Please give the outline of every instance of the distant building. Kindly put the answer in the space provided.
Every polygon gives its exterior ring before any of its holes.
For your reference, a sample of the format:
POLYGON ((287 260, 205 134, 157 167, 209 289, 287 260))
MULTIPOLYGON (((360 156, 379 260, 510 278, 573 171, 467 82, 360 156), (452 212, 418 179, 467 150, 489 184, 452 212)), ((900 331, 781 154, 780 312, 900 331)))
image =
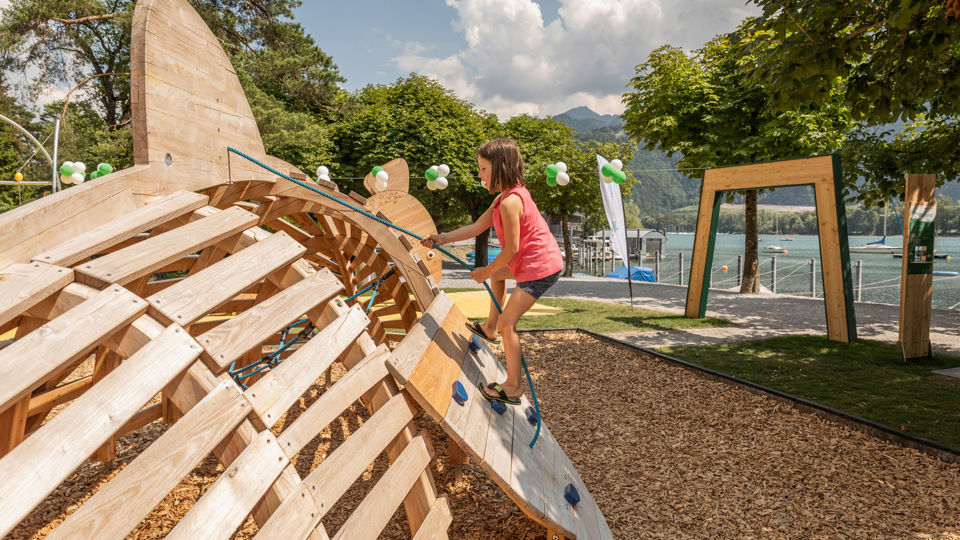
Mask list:
MULTIPOLYGON (((652 229, 627 229, 627 248, 631 255, 636 255, 639 251, 646 255, 651 256, 658 252, 665 255, 665 248, 667 239, 664 235, 657 231, 652 229)), ((612 232, 609 229, 589 237, 588 241, 592 241, 599 242, 602 238, 606 238, 608 247, 612 232)))

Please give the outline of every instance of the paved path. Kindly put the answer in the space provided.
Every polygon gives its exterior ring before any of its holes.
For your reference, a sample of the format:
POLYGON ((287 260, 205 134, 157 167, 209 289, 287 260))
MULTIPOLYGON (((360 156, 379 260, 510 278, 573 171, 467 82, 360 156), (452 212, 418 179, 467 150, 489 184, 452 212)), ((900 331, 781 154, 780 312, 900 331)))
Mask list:
MULTIPOLYGON (((649 348, 675 345, 700 344, 746 340, 794 334, 826 334, 824 300, 786 295, 743 295, 711 289, 707 305, 707 315, 725 319, 735 323, 732 327, 614 334, 619 338, 649 348)), ((605 301, 629 305, 630 300, 627 282, 623 280, 587 277, 562 278, 546 296, 605 301)), ((858 337, 896 344, 898 337, 899 305, 856 303, 855 310, 858 337)), ((634 305, 674 313, 683 313, 687 287, 665 284, 633 283, 634 305)), ((932 310, 931 341, 935 351, 960 356, 960 310, 932 310)), ((440 287, 480 288, 458 264, 445 262, 440 287)), ((513 287, 509 281, 508 290, 513 287)))

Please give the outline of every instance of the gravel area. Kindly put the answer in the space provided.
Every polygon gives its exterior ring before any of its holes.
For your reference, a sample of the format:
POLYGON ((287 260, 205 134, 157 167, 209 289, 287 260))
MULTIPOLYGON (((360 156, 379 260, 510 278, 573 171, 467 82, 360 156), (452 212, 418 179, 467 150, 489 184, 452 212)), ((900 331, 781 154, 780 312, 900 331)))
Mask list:
MULTIPOLYGON (((879 439, 776 400, 578 332, 523 334, 525 350, 545 420, 593 494, 617 538, 960 538, 960 466, 879 439)), ((466 465, 459 479, 446 463, 447 437, 423 416, 417 421, 431 434, 437 454, 432 467, 439 491, 449 495, 454 518, 450 538, 544 538, 544 530, 525 516, 474 463, 466 465)), ((84 465, 22 523, 10 538, 40 538, 166 429, 159 421, 123 438, 117 463, 84 465)), ((154 538, 164 535, 223 470, 211 457, 196 468, 133 533, 134 538, 154 538)), ((315 439, 295 461, 303 476, 365 421, 366 412, 356 405, 315 439)), ((373 463, 323 522, 331 536, 385 470, 386 462, 382 457, 373 463)), ((384 532, 384 538, 407 538, 405 518, 401 509, 384 532)), ((324 391, 318 382, 287 415, 294 416, 324 391)), ((248 539, 257 529, 249 518, 235 537, 248 539)))

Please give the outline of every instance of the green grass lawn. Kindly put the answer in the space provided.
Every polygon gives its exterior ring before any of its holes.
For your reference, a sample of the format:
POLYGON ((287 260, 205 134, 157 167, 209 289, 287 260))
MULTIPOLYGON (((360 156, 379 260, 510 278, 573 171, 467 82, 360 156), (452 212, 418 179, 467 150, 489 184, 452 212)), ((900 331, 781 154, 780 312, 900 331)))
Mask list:
POLYGON ((821 336, 790 336, 754 341, 705 346, 686 346, 658 349, 663 353, 689 362, 812 401, 960 449, 960 379, 933 374, 933 370, 960 366, 960 358, 938 354, 931 360, 904 363, 893 345, 863 339, 854 344, 832 342, 821 336))
MULTIPOLYGON (((682 315, 637 308, 632 311, 630 307, 612 303, 545 297, 538 300, 538 304, 560 308, 563 312, 553 315, 528 316, 522 317, 518 325, 518 329, 564 328, 581 328, 600 333, 635 332, 713 327, 731 325, 728 321, 716 318, 688 319, 682 315)), ((444 290, 448 292, 457 292, 457 290, 444 290)))

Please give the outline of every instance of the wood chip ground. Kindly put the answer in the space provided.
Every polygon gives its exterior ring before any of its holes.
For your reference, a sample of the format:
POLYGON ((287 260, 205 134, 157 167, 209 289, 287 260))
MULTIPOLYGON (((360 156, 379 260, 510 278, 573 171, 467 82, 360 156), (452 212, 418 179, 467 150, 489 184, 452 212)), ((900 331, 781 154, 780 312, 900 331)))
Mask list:
MULTIPOLYGON (((960 538, 960 466, 873 437, 760 394, 705 377, 691 371, 574 331, 522 335, 524 349, 541 403, 543 417, 595 497, 616 538, 960 538)), ((446 463, 447 437, 422 416, 418 421, 432 436, 437 454, 432 466, 439 490, 449 494, 454 518, 450 538, 544 538, 545 531, 525 516, 474 463, 466 465, 459 481, 446 463)), ((167 428, 157 421, 121 439, 116 463, 85 463, 14 531, 10 538, 41 538, 167 428)), ((211 456, 203 462, 144 520, 131 538, 163 537, 223 470, 211 456)), ((357 404, 319 436, 295 460, 301 475, 305 475, 368 417, 357 404)), ((384 471, 387 463, 382 456, 363 475, 323 522, 331 536, 384 471)), ((384 538, 408 538, 404 513, 400 509, 384 532, 384 538)), ((287 423, 324 390, 319 381, 279 424, 287 423)), ((250 517, 237 531, 236 538, 250 538, 257 530, 250 517)))

